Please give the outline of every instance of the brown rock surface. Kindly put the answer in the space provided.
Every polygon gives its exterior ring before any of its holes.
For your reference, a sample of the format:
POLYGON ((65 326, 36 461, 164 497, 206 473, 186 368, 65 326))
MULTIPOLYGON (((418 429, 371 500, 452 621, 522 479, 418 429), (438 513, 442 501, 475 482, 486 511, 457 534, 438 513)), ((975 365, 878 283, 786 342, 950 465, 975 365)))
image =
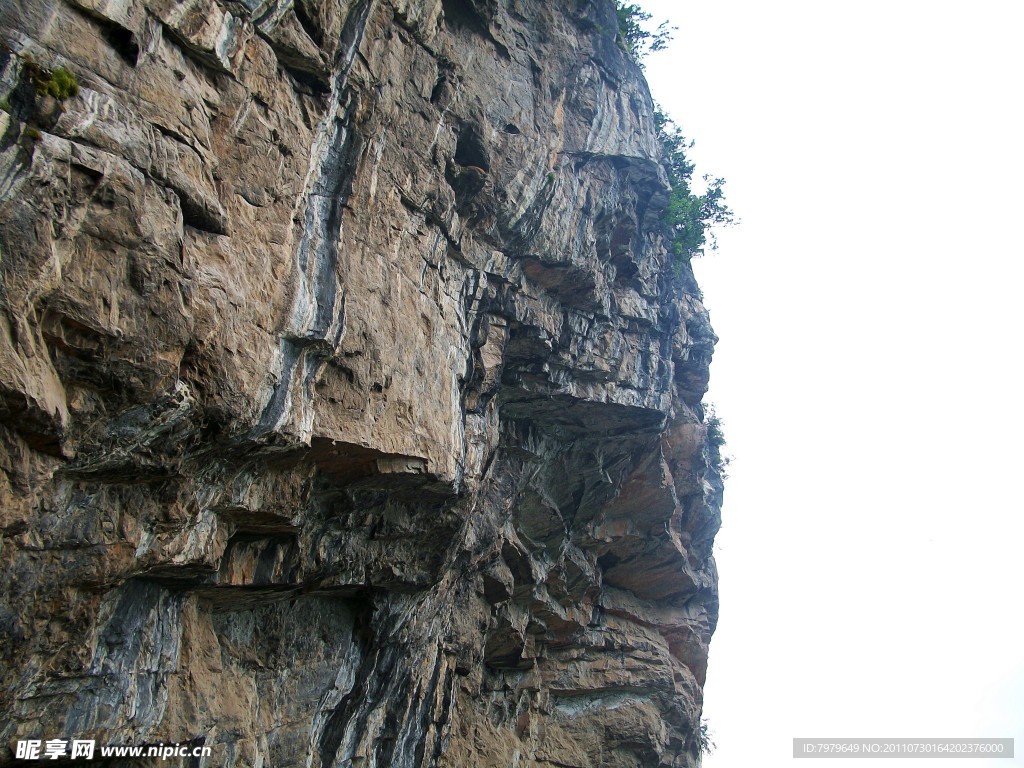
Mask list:
POLYGON ((20 738, 94 738, 113 745, 197 741, 213 747, 203 766, 692 766, 699 763, 697 740, 707 648, 718 614, 712 551, 722 487, 700 409, 715 340, 688 265, 673 267, 657 232, 667 190, 646 84, 616 43, 611 0, 41 0, 11 0, 0 5, 0 88, 8 100, 0 119, 0 554, 6 576, 0 601, 0 707, 5 748, 20 738), (33 79, 62 66, 74 73, 81 90, 64 100, 38 94, 33 79))

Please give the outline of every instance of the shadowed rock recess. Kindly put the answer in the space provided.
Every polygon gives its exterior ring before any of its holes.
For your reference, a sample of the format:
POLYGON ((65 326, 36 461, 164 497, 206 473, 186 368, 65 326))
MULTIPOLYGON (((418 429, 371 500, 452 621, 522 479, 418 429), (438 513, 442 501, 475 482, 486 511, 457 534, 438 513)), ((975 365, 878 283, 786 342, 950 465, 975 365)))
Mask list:
POLYGON ((688 264, 672 265, 659 232, 668 190, 647 85, 618 44, 612 0, 7 0, 0 5, 0 272, 0 540, 4 576, 0 606, 0 764, 12 764, 17 739, 92 738, 103 744, 205 743, 212 756, 151 763, 170 766, 695 766, 708 645, 718 614, 713 550, 722 488, 700 407, 715 339, 688 264), (77 93, 43 93, 59 67, 75 76, 77 93))

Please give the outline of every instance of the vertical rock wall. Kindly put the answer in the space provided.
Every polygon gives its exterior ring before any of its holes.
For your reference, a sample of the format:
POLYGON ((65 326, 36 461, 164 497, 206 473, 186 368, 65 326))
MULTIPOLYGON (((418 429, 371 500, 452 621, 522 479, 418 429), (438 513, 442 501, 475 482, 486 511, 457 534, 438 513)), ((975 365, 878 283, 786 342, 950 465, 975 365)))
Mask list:
POLYGON ((722 490, 700 408, 715 340, 688 265, 673 265, 657 234, 667 192, 646 84, 616 43, 616 15, 608 0, 7 0, 0 10, 0 462, 0 712, 4 748, 20 738, 94 738, 104 744, 204 743, 214 751, 202 766, 694 766, 708 643, 718 615, 712 545, 722 490), (43 94, 61 67, 75 75, 78 92, 43 94))

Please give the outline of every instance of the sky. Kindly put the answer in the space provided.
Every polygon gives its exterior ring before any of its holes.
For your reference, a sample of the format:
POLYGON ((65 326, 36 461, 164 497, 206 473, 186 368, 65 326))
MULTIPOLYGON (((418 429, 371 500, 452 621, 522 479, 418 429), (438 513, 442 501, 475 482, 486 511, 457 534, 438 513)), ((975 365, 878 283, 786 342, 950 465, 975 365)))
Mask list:
MULTIPOLYGON (((719 250, 694 262, 718 336, 709 396, 724 424, 731 464, 717 549, 722 617, 712 645, 704 711, 717 746, 705 768, 789 767, 794 737, 1016 738, 1016 759, 942 761, 938 766, 1024 766, 1024 471, 1024 344, 1024 215, 1024 4, 1021 0, 925 1, 643 0, 645 10, 678 26, 672 45, 646 60, 652 93, 696 144, 690 152, 701 173, 725 177, 727 198, 742 223, 719 233, 719 250)), ((810 759, 794 764, 799 768, 835 763, 810 759)))

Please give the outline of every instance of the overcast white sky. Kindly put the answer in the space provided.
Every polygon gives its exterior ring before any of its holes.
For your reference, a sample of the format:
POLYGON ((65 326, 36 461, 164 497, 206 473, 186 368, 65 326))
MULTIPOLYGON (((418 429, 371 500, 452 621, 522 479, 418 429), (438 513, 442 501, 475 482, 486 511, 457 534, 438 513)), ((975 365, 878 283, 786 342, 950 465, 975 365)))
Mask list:
MULTIPOLYGON (((644 8, 680 27, 669 50, 647 61, 652 91, 692 139, 699 172, 725 176, 727 195, 743 224, 720 235, 720 251, 696 264, 720 342, 712 369, 712 394, 734 455, 717 555, 721 574, 721 624, 712 644, 705 712, 718 745, 706 768, 831 767, 833 760, 792 760, 792 737, 1015 737, 1015 760, 914 761, 913 766, 1024 766, 1024 504, 1022 498, 1024 419, 1021 334, 1024 330, 1024 1, 860 0, 856 3, 818 0, 643 0, 644 8)), ((876 765, 856 759, 838 765, 876 765)))

